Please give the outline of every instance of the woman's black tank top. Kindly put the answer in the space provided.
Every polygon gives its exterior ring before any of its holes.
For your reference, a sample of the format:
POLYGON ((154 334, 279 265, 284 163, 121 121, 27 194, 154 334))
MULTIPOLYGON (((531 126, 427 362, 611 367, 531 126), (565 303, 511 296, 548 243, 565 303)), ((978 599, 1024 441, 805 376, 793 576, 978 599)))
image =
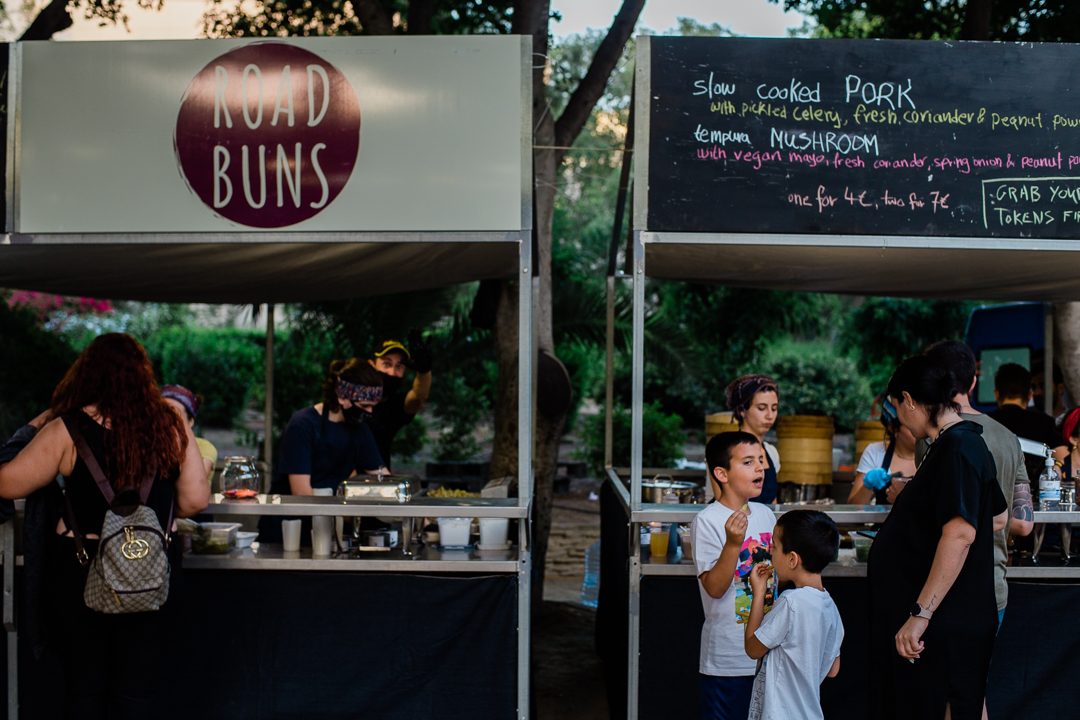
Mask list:
MULTIPOLYGON (((85 462, 78 456, 71 474, 65 478, 65 485, 80 535, 100 534, 105 512, 108 508, 105 498, 97 486, 85 462)), ((167 531, 172 508, 175 501, 175 481, 178 476, 178 468, 174 468, 166 475, 159 473, 154 482, 146 503, 157 514, 162 527, 167 531)), ((84 438, 96 457, 106 477, 110 478, 111 460, 106 451, 105 437, 111 432, 80 411, 71 414, 84 438)))

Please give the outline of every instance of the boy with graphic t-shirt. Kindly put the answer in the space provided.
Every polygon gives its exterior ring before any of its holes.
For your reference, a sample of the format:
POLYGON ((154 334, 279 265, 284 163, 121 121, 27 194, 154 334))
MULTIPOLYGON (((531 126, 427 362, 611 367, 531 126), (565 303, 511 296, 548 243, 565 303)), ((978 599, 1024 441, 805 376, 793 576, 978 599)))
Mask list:
MULTIPOLYGON (((748 714, 756 664, 744 653, 744 625, 750 615, 752 594, 748 580, 755 565, 770 562, 775 515, 770 507, 749 500, 761 494, 765 470, 764 449, 756 437, 744 432, 726 432, 714 436, 705 447, 711 486, 717 500, 699 513, 692 525, 692 545, 705 618, 701 638, 699 667, 701 696, 701 718, 709 720, 745 719, 748 714)), ((771 583, 756 593, 766 611, 773 604, 773 589, 771 583)))
POLYGON ((755 680, 749 716, 749 720, 823 720, 819 687, 826 677, 834 677, 839 673, 841 647, 844 631, 839 612, 823 584, 820 572, 838 555, 839 533, 833 520, 820 511, 788 511, 777 520, 774 533, 773 564, 780 584, 793 584, 795 588, 784 590, 767 617, 759 594, 773 575, 773 569, 764 564, 756 567, 749 578, 754 594, 749 620, 745 626, 745 650, 749 658, 764 660, 755 680))

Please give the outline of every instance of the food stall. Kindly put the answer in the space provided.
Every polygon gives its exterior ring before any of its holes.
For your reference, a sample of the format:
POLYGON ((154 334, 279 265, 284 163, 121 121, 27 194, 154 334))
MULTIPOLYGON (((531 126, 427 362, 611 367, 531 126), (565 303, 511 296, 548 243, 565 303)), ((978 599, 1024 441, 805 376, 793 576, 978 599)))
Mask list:
MULTIPOLYGON (((115 299, 173 302, 272 303, 341 299, 439 287, 487 279, 518 279, 518 460, 515 496, 470 498, 400 497, 296 497, 261 494, 241 501, 215 495, 207 512, 235 517, 430 518, 506 518, 513 532, 506 548, 411 546, 315 558, 310 548, 290 553, 271 543, 217 555, 186 555, 178 597, 176 657, 206 681, 175 698, 177 715, 195 712, 201 717, 527 717, 529 712, 530 554, 529 516, 532 491, 533 330, 530 37, 493 36, 14 44, 9 49, 7 231, 0 243, 0 286, 115 299)), ((56 699, 45 668, 19 643, 19 572, 12 523, 2 525, 8 717, 55 717, 56 699)))
MULTIPOLYGON (((1078 57, 1076 46, 986 43, 644 37, 638 40, 635 96, 633 235, 626 253, 626 270, 611 275, 631 288, 633 309, 630 467, 610 468, 601 501, 603 546, 598 621, 613 717, 650 718, 694 715, 697 705, 697 664, 702 612, 692 565, 680 554, 654 561, 638 538, 643 523, 689 523, 702 505, 648 503, 643 496, 642 437, 646 286, 651 278, 769 288, 868 295, 1064 301, 1080 299, 1080 281, 1061 268, 1075 265, 1080 229, 1072 202, 1060 200, 1080 183, 1080 131, 1062 121, 1076 104, 1067 67, 1078 57)), ((1034 617, 1057 617, 1080 598, 1080 569, 1042 557, 1038 566, 1009 568, 1010 600, 991 671, 989 705, 992 716, 1029 717, 1066 710, 1066 694, 1053 690, 1080 668, 1080 634, 1067 622, 1052 639, 1032 631, 1034 617)), ((841 675, 822 687, 826 717, 865 717, 868 681, 865 565, 849 560, 828 567, 825 584, 840 608, 846 631, 841 675)), ((834 505, 822 507, 840 524, 858 528, 884 520, 886 508, 834 505)), ((1039 512, 1036 522, 1065 523, 1080 520, 1076 512, 1039 512)), ((609 281, 609 307, 617 285, 609 281)))

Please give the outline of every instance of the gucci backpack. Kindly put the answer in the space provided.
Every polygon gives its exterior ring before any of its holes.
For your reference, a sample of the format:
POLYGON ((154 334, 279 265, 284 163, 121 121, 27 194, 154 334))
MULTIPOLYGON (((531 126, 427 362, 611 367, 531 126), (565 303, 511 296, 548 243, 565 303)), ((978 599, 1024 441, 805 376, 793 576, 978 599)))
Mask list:
POLYGON ((76 425, 76 421, 65 416, 63 420, 75 444, 79 456, 85 463, 109 507, 105 513, 97 553, 91 561, 85 550, 66 488, 60 478, 68 522, 74 535, 77 558, 82 565, 89 567, 84 593, 84 603, 89 609, 108 614, 122 614, 159 610, 168 597, 170 565, 168 558, 168 540, 155 511, 146 504, 156 473, 152 474, 141 483, 135 504, 128 498, 135 493, 123 492, 120 501, 105 476, 97 459, 76 425))

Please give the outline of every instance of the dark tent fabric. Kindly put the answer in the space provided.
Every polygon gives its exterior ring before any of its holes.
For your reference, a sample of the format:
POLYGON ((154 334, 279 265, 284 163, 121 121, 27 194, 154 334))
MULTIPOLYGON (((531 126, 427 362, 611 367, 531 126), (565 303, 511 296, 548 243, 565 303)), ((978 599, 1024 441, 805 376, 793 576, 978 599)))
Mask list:
POLYGON ((758 288, 870 295, 1005 300, 1073 301, 1080 297, 1080 275, 1062 271, 1080 261, 1077 251, 1061 249, 1064 241, 1032 241, 1030 250, 959 247, 933 247, 953 240, 948 238, 923 239, 919 247, 886 238, 843 239, 813 236, 803 239, 766 236, 730 236, 720 241, 714 236, 668 235, 660 242, 646 242, 646 272, 650 277, 758 288))
MULTIPOLYGON (((412 720, 416 718, 513 718, 517 703, 517 575, 510 574, 489 576, 330 572, 184 571, 177 598, 173 666, 167 671, 177 689, 169 707, 161 709, 160 718, 349 720, 361 718, 412 720)), ((33 660, 24 649, 20 664, 21 718, 59 718, 55 659, 33 660)))
POLYGON ((56 238, 32 242, 19 235, 0 245, 0 287, 119 300, 225 303, 269 303, 343 299, 441 287, 477 280, 515 276, 518 262, 517 233, 477 235, 448 233, 423 236, 401 233, 372 242, 329 239, 301 242, 296 235, 284 236, 290 241, 273 242, 264 236, 239 234, 230 242, 159 242, 169 236, 145 236, 139 240, 86 242, 84 237, 66 243, 56 238))

